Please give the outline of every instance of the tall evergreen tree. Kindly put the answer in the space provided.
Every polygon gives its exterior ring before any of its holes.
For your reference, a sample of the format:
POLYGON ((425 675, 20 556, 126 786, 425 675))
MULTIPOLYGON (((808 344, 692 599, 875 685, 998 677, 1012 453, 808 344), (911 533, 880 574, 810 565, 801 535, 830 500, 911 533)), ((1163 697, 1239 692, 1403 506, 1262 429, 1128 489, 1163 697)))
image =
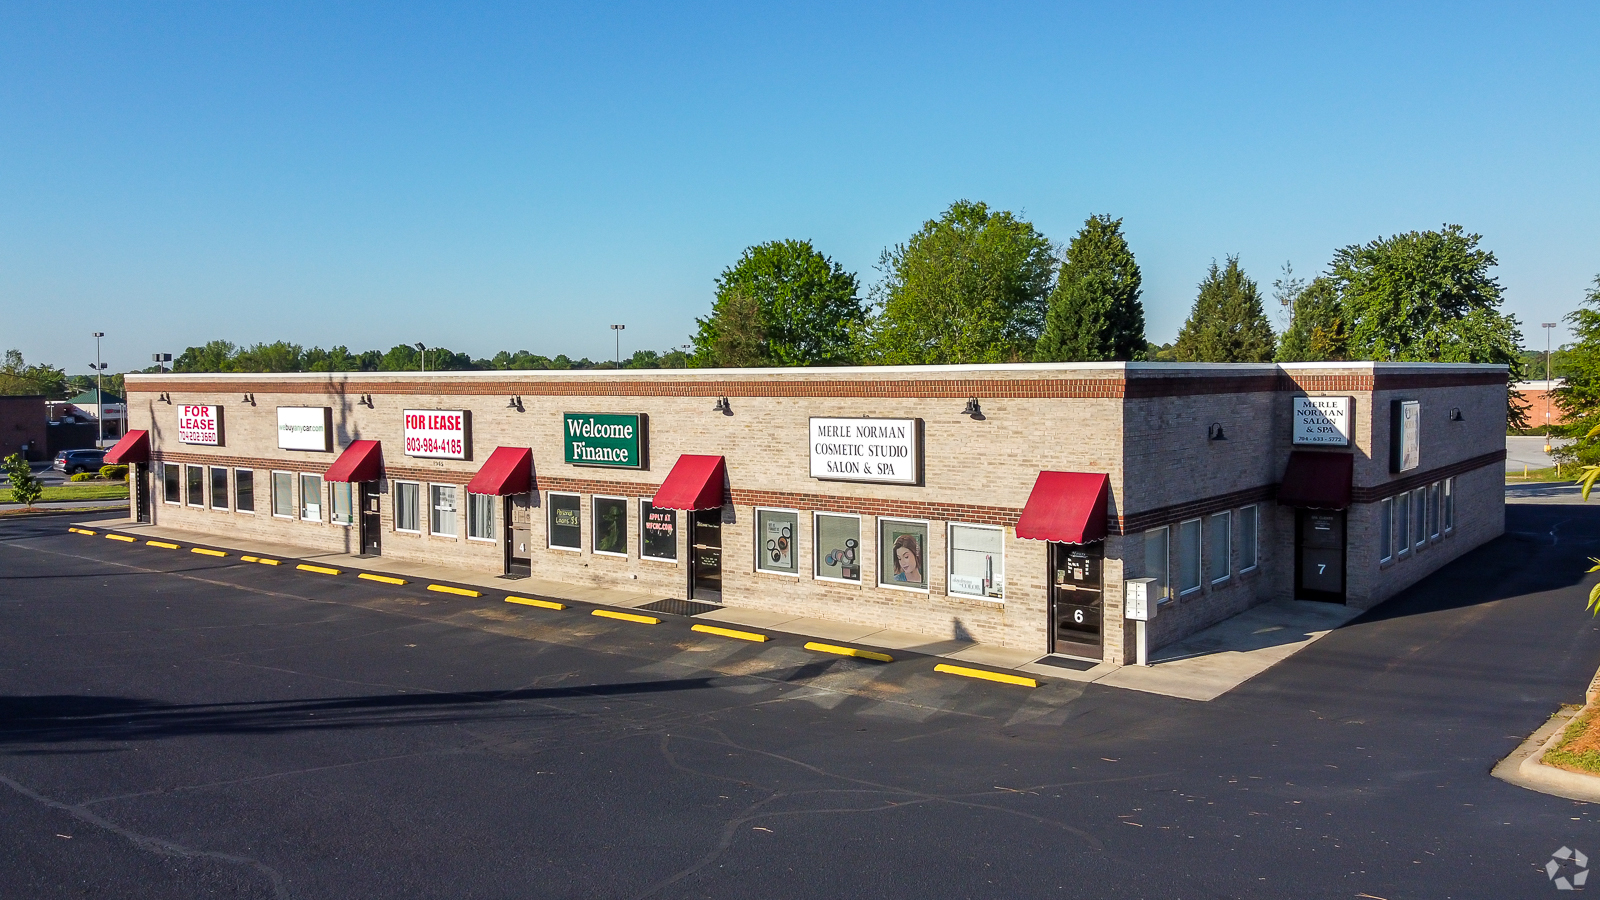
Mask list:
POLYGON ((1054 290, 1050 295, 1045 324, 1033 357, 1038 361, 1091 361, 1143 359, 1145 354, 1144 313, 1140 301, 1141 273, 1121 231, 1122 220, 1105 215, 1090 216, 1068 247, 1054 290))
POLYGON ((1214 260, 1206 277, 1199 285, 1199 292, 1190 315, 1181 330, 1174 349, 1176 357, 1180 362, 1270 362, 1273 358, 1275 340, 1272 330, 1263 310, 1260 293, 1256 283, 1245 275, 1236 256, 1229 256, 1225 267, 1220 268, 1214 260))
POLYGON ((1348 330, 1337 289, 1331 279, 1320 277, 1299 289, 1289 301, 1291 319, 1280 340, 1275 358, 1279 362, 1341 361, 1348 358, 1348 330))

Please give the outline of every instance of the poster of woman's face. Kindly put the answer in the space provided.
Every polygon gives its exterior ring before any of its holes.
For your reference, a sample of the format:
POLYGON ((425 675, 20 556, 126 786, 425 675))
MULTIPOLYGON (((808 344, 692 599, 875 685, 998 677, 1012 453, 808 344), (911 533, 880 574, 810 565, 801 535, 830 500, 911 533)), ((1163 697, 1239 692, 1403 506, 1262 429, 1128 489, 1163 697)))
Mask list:
POLYGON ((927 588, 926 560, 927 526, 923 524, 880 519, 880 584, 920 588, 927 588))

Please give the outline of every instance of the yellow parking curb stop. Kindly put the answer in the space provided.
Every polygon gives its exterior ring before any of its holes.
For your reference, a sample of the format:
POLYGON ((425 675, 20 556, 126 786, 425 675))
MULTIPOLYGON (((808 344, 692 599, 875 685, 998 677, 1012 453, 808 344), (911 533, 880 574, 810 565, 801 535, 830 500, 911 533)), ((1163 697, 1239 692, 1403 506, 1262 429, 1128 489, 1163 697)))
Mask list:
POLYGON ((659 624, 661 620, 657 617, 600 609, 592 610, 591 615, 652 625, 659 624))
POLYGON ((358 574, 358 578, 367 580, 376 581, 388 584, 399 585, 404 585, 408 583, 405 579, 371 573, 362 572, 358 574))
POLYGON ((125 542, 135 542, 136 539, 130 536, 115 534, 108 534, 104 536, 108 539, 125 542))
POLYGON ((229 554, 225 552, 206 548, 195 547, 190 550, 193 553, 217 557, 225 557, 229 554))
POLYGON ((528 598, 517 596, 507 596, 504 602, 526 605, 555 610, 563 610, 567 608, 566 604, 553 601, 533 598, 528 598))
POLYGON ((731 629, 701 624, 696 624, 690 627, 692 631, 707 633, 732 638, 757 642, 765 642, 771 639, 768 635, 731 629))
POLYGON ((481 591, 436 584, 431 584, 426 588, 430 591, 446 593, 476 598, 483 596, 481 591))
POLYGON ((328 575, 337 575, 341 574, 341 570, 333 568, 307 564, 297 564, 296 569, 328 575))
POLYGON ((151 540, 147 540, 146 545, 168 549, 180 549, 180 545, 175 543, 151 540))
POLYGON ((983 670, 947 664, 937 664, 934 671, 939 672, 1033 688, 1038 686, 1037 680, 1030 677, 1011 675, 983 670))
POLYGON ((92 536, 96 535, 96 531, 82 529, 74 527, 69 528, 69 532, 92 536))
POLYGON ((805 649, 814 651, 861 658, 882 662, 892 662, 893 658, 887 654, 855 648, 813 642, 809 642, 804 645, 805 649))

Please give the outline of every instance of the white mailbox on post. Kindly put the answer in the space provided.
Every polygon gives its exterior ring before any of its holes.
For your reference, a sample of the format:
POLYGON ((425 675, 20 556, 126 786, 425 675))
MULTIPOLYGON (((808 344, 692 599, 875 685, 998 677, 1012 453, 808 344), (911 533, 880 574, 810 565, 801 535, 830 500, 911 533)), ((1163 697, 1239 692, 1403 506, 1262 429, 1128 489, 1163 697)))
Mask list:
POLYGON ((1155 587, 1156 580, 1152 578, 1127 579, 1124 583, 1123 600, 1125 618, 1136 622, 1136 641, 1137 665, 1148 666, 1147 622, 1155 618, 1157 614, 1159 598, 1156 594, 1155 587))

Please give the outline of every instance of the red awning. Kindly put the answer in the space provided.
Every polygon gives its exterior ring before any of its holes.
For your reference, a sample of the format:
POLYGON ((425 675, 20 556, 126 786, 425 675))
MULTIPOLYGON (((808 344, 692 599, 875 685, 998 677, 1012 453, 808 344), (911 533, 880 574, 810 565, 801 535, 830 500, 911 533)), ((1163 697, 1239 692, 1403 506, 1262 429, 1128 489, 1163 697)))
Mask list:
POLYGON ((347 447, 336 461, 325 473, 323 477, 326 482, 370 482, 379 480, 382 476, 383 470, 381 442, 373 440, 355 440, 347 447))
POLYGON ((726 475, 725 463, 723 456, 693 455, 681 455, 663 484, 652 499, 652 505, 659 508, 686 510, 698 510, 718 508, 723 505, 723 485, 726 475))
POLYGON ((497 447, 491 454, 468 485, 467 490, 471 493, 500 496, 525 493, 532 489, 533 479, 533 462, 531 449, 524 447, 497 447))
POLYGON ((1104 473, 1040 472, 1016 526, 1018 538, 1080 544, 1103 540, 1107 535, 1107 509, 1109 494, 1109 477, 1104 473))
POLYGON ((124 435, 104 457, 104 463, 108 465, 125 465, 148 462, 150 450, 147 430, 131 430, 124 435))
POLYGON ((1305 451, 1292 451, 1278 493, 1278 502, 1283 505, 1298 507, 1336 510, 1348 508, 1352 498, 1353 455, 1344 453, 1305 451))

